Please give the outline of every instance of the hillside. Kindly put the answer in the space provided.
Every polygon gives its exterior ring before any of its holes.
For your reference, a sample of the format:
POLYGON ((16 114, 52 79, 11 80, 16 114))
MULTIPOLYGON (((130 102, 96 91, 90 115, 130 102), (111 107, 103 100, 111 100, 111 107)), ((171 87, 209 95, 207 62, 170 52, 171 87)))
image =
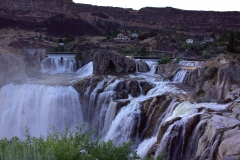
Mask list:
POLYGON ((165 8, 151 8, 149 7, 136 10, 112 7, 105 7, 82 4, 77 4, 69 0, 44 0, 40 1, 32 0, 8 0, 10 1, 0 0, 0 22, 0 29, 9 27, 16 28, 41 31, 50 33, 54 35, 76 34, 77 35, 104 35, 106 30, 122 29, 141 30, 149 29, 158 31, 167 30, 204 33, 209 32, 218 32, 225 30, 238 29, 240 25, 240 12, 224 12, 202 11, 187 11, 169 7, 165 8))

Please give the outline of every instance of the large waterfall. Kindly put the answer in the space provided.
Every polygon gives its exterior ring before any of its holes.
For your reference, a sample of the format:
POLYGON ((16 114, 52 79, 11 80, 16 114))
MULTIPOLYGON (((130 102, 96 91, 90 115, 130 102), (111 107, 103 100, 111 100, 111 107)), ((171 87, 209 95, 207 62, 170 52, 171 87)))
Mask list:
POLYGON ((79 96, 73 87, 61 86, 54 86, 31 84, 12 84, 12 83, 2 87, 0 91, 0 105, 1 103, 0 112, 0 137, 5 137, 9 138, 13 136, 18 136, 21 138, 23 138, 25 134, 25 127, 29 127, 29 132, 34 136, 39 136, 41 135, 46 136, 49 129, 52 126, 59 130, 64 130, 66 126, 73 127, 77 122, 82 123, 82 114, 81 107, 79 101, 79 96))
MULTIPOLYGON (((156 158, 160 153, 167 153, 167 159, 180 160, 187 160, 194 159, 198 149, 198 141, 204 133, 203 129, 207 126, 207 117, 211 117, 215 113, 227 110, 229 104, 203 103, 195 103, 185 102, 177 96, 183 97, 190 94, 177 87, 176 83, 164 80, 161 76, 154 74, 154 69, 157 63, 148 62, 151 69, 149 73, 139 73, 121 76, 107 75, 96 75, 90 76, 92 73, 92 62, 79 69, 74 75, 76 80, 71 82, 74 86, 64 85, 50 85, 34 82, 21 84, 13 83, 8 84, 0 88, 0 138, 18 136, 24 140, 25 127, 28 127, 30 134, 34 136, 47 135, 51 126, 59 130, 64 130, 66 126, 74 127, 76 123, 82 124, 86 124, 86 127, 93 125, 96 131, 95 136, 102 136, 101 140, 113 140, 114 144, 118 145, 124 142, 134 141, 132 148, 143 158, 150 155, 156 158), (207 113, 210 110, 211 114, 207 113)), ((187 70, 181 70, 175 75, 174 82, 182 83, 187 70)), ((203 151, 198 151, 200 156, 203 151)))

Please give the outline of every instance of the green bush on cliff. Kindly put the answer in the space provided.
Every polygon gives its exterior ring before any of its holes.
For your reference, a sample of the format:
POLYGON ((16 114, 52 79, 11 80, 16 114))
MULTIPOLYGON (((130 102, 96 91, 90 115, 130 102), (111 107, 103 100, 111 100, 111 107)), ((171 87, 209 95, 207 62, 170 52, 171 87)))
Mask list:
POLYGON ((115 146, 112 141, 102 142, 98 140, 94 141, 91 138, 93 132, 83 132, 83 127, 76 126, 75 130, 71 131, 67 128, 63 133, 59 132, 54 129, 52 131, 44 140, 43 136, 38 138, 30 136, 28 130, 26 130, 26 140, 22 141, 19 138, 15 137, 9 140, 5 138, 5 139, 0 140, 0 160, 15 160, 13 159, 22 160, 83 160, 131 160, 140 159, 135 152, 131 153, 131 143, 124 143, 118 146, 115 146))
POLYGON ((167 56, 163 54, 161 58, 161 59, 158 60, 158 64, 166 64, 171 62, 171 59, 167 56))

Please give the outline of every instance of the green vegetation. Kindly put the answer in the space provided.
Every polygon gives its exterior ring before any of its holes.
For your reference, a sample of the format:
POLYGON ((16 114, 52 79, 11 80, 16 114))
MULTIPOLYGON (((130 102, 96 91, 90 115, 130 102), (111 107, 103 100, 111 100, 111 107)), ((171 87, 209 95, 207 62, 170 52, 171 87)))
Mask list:
POLYGON ((91 138, 93 132, 83 132, 83 127, 76 126, 75 130, 71 132, 68 128, 62 133, 58 132, 53 129, 53 132, 48 135, 46 139, 42 137, 38 138, 30 136, 28 130, 26 130, 26 140, 22 141, 19 138, 15 137, 9 140, 5 139, 0 140, 0 159, 3 160, 17 159, 18 160, 72 160, 108 160, 128 160, 141 159, 136 154, 136 152, 131 153, 130 146, 132 145, 129 143, 124 143, 116 147, 112 141, 100 142, 99 139, 95 141, 92 141, 91 138))
POLYGON ((168 56, 167 57, 164 53, 159 61, 158 59, 158 63, 161 64, 166 64, 171 62, 171 60, 168 56))

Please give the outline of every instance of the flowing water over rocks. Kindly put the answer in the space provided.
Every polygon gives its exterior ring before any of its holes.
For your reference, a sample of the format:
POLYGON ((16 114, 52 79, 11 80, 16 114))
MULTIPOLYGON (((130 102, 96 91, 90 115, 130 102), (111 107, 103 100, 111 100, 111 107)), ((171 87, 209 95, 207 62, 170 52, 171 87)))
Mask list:
POLYGON ((166 152, 168 160, 216 159, 223 159, 227 157, 231 157, 236 158, 240 153, 240 123, 239 118, 240 112, 238 103, 219 104, 213 103, 191 103, 187 101, 194 91, 184 90, 177 86, 182 83, 187 71, 183 70, 179 70, 175 75, 174 82, 167 80, 156 73, 157 68, 155 63, 147 62, 150 71, 146 73, 118 74, 106 75, 108 74, 97 74, 93 75, 92 62, 90 62, 75 73, 69 74, 64 74, 46 75, 43 80, 33 80, 22 84, 16 83, 11 83, 0 88, 0 138, 6 137, 10 138, 15 135, 24 138, 25 125, 29 128, 30 134, 35 136, 46 135, 49 130, 49 126, 52 126, 59 130, 64 130, 67 124, 70 128, 77 123, 84 124, 88 127, 94 126, 96 132, 93 138, 102 136, 102 140, 113 140, 114 144, 118 145, 124 142, 134 141, 132 148, 143 158, 147 156, 155 157, 166 152), (51 78, 51 84, 48 80, 53 76, 57 79, 51 78))

